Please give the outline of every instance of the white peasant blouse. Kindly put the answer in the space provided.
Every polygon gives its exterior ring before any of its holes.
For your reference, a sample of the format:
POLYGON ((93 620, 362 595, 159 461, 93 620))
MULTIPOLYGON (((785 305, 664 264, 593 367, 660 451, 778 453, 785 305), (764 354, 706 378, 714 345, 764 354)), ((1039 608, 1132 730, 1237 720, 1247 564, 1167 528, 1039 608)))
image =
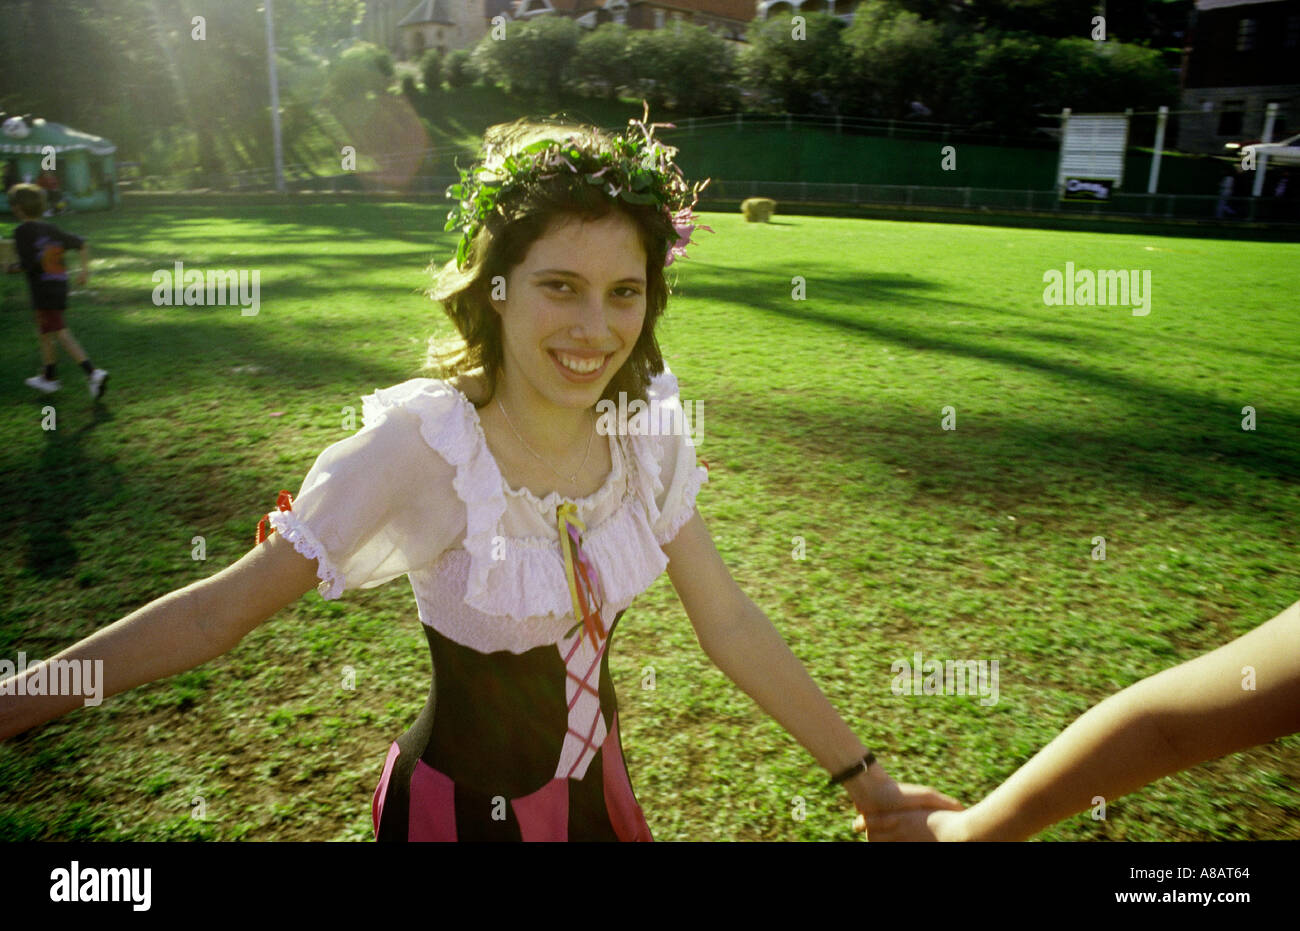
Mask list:
POLYGON ((668 370, 653 379, 646 395, 659 411, 646 435, 609 433, 612 468, 600 490, 578 500, 553 493, 543 498, 507 485, 487 445, 476 409, 464 394, 443 380, 418 377, 363 397, 363 427, 352 436, 326 448, 313 464, 289 510, 269 512, 268 522, 303 555, 317 561, 318 591, 329 601, 352 589, 376 587, 404 574, 409 576, 421 621, 457 643, 485 653, 504 650, 516 653, 560 642, 576 623, 556 523, 556 506, 572 501, 586 527, 582 546, 597 568, 605 598, 601 614, 606 626, 663 572, 668 562, 662 550, 694 512, 697 492, 707 478, 687 431, 675 377, 668 370))

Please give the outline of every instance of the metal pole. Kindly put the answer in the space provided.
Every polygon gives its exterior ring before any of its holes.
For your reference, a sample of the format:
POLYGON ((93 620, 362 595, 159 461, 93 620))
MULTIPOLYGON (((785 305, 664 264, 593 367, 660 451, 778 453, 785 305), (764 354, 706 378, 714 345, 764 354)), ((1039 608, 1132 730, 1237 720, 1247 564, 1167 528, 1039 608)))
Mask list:
POLYGON ((273 26, 273 0, 265 0, 267 28, 267 42, 273 140, 275 173, 275 189, 282 193, 286 190, 283 172, 283 159, 276 60, 273 26))
MULTIPOLYGON (((1268 155, 1260 152, 1257 159, 1255 176, 1251 195, 1257 199, 1261 194, 1265 178, 1268 155)), ((1278 109, 1278 102, 1270 102, 1267 106, 1264 130, 1261 140, 1262 144, 1272 142, 1272 136, 1278 109)))
POLYGON ((1169 108, 1165 106, 1160 106, 1158 111, 1157 126, 1153 155, 1151 165, 1147 193, 1154 194, 1157 190, 1159 174, 1169 108))

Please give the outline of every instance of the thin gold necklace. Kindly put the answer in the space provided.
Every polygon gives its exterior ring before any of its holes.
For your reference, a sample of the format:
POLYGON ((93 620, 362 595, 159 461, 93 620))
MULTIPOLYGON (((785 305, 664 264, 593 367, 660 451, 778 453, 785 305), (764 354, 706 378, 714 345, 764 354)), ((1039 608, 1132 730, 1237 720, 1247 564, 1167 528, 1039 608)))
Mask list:
POLYGON ((561 480, 567 480, 570 485, 576 485, 576 478, 588 461, 596 430, 591 432, 586 453, 580 465, 573 475, 567 478, 559 472, 543 457, 536 452, 526 441, 514 426, 498 396, 496 400, 508 425, 519 440, 531 454, 545 465, 561 480))

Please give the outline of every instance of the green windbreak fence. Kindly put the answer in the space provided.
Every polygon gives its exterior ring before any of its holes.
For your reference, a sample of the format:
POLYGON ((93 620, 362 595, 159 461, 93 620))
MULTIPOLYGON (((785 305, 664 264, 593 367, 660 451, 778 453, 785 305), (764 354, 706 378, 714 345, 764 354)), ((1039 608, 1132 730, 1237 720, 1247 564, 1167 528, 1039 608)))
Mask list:
MULTIPOLYGON (((1049 191, 1054 188, 1058 151, 1049 139, 1039 146, 994 145, 943 138, 920 139, 858 134, 796 125, 792 128, 746 124, 742 126, 717 126, 691 131, 683 128, 665 133, 665 141, 681 149, 679 161, 687 178, 717 177, 789 182, 935 186, 1049 191), (944 170, 944 146, 954 147, 955 168, 944 170)), ((1158 191, 1162 193, 1215 195, 1225 170, 1225 161, 1166 152, 1162 159, 1158 191)), ((1131 150, 1126 162, 1123 190, 1132 193, 1146 192, 1151 155, 1131 150)))
MULTIPOLYGON (((956 198, 956 206, 1030 210, 1054 203, 1058 144, 1047 136, 1020 138, 969 135, 959 127, 886 120, 853 120, 849 118, 724 116, 683 120, 675 129, 662 129, 656 136, 681 150, 678 160, 688 179, 714 178, 705 199, 725 198, 721 190, 759 193, 755 185, 777 185, 783 196, 791 200, 866 203, 883 196, 885 203, 946 204, 956 198), (952 170, 945 170, 945 147, 953 147, 952 170)), ((389 152, 364 159, 358 171, 338 173, 295 164, 284 166, 289 190, 338 192, 391 191, 440 196, 457 178, 455 162, 467 167, 475 155, 450 144, 438 148, 389 152)), ((1159 195, 1217 198, 1229 160, 1164 152, 1158 189, 1159 195)), ((267 168, 224 175, 202 175, 195 171, 175 176, 129 177, 123 186, 132 191, 173 191, 203 189, 236 192, 267 191, 275 185, 271 170, 267 168)), ((1151 154, 1131 148, 1126 161, 1126 178, 1116 195, 1146 195, 1151 154)), ((1172 201, 1132 201, 1142 215, 1180 216, 1172 201)), ((1191 207, 1198 215, 1216 212, 1214 203, 1191 207)))

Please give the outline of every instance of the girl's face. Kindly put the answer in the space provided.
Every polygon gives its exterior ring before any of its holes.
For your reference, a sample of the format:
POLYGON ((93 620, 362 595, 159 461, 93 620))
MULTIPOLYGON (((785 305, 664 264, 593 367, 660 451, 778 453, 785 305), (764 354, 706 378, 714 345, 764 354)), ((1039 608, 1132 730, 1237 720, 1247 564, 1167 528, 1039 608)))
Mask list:
POLYGON ((646 310, 646 255, 634 223, 616 209, 599 220, 559 217, 506 278, 504 300, 491 300, 502 321, 504 368, 503 381, 517 401, 528 395, 562 408, 592 408, 632 351, 641 332, 646 310))

